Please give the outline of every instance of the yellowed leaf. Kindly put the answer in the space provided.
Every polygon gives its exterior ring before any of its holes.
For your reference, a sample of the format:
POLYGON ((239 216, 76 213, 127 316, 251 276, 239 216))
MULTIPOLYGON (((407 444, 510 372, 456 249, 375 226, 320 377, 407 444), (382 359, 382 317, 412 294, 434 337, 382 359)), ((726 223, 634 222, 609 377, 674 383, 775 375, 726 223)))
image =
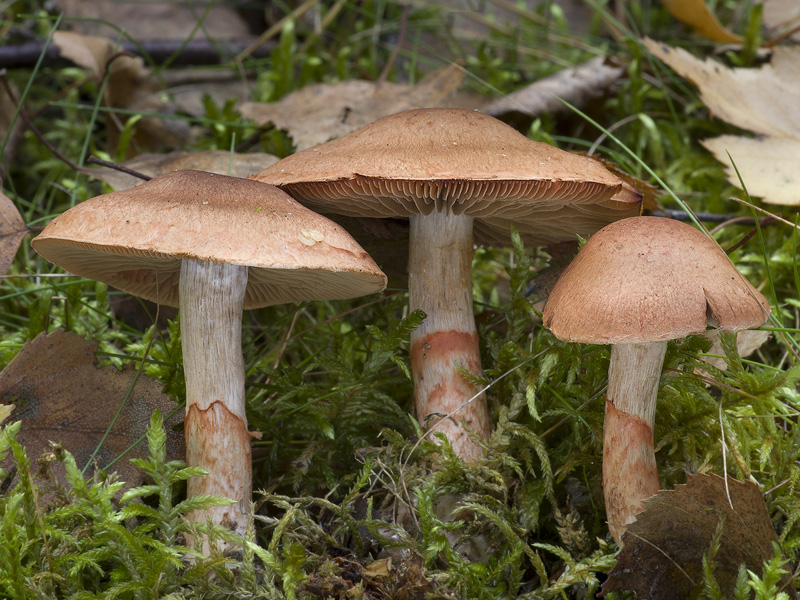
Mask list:
POLYGON ((674 17, 680 21, 690 26, 698 33, 715 42, 724 43, 742 43, 742 38, 723 27, 713 13, 709 9, 704 0, 663 0, 663 3, 674 17))
POLYGON ((760 197, 767 203, 792 206, 800 206, 800 139, 767 137, 761 138, 748 138, 728 135, 700 141, 719 161, 726 165, 727 178, 733 185, 740 186, 739 179, 733 165, 738 169, 750 195, 760 197))
POLYGON ((800 112, 797 108, 800 103, 800 47, 775 47, 771 63, 756 69, 737 68, 730 69, 711 59, 699 60, 683 49, 671 47, 647 38, 644 43, 651 52, 681 75, 691 80, 699 88, 701 100, 715 116, 737 126, 756 132, 777 137, 791 137, 800 140, 800 112))
POLYGON ((0 424, 2 424, 12 413, 14 409, 14 405, 8 405, 0 404, 0 424))
POLYGON ((748 138, 727 135, 701 142, 727 167, 728 180, 734 185, 741 186, 733 166, 735 164, 750 194, 764 198, 765 202, 786 205, 800 205, 800 109, 800 47, 775 47, 771 62, 758 68, 727 68, 710 59, 701 60, 682 50, 648 39, 643 42, 650 51, 681 75, 691 80, 698 88, 702 100, 712 114, 732 124, 759 134, 764 137, 748 138))
POLYGON ((354 131, 381 117, 408 109, 438 106, 461 85, 465 73, 460 66, 453 64, 429 75, 414 86, 384 82, 353 81, 309 86, 288 95, 276 103, 245 103, 239 108, 243 116, 260 124, 273 123, 277 128, 286 130, 294 141, 298 151, 354 131))

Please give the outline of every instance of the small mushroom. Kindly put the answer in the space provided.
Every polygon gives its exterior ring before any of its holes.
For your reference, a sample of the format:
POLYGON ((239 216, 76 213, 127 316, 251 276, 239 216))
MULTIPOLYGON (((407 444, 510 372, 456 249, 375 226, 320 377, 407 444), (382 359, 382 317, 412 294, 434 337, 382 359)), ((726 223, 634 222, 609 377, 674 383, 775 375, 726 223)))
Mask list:
POLYGON ((556 283, 543 311, 543 322, 557 338, 568 341, 612 345, 604 423, 603 484, 608 523, 612 536, 619 543, 626 528, 643 508, 642 500, 656 493, 659 485, 653 442, 653 428, 659 380, 668 341, 704 332, 708 326, 723 331, 737 331, 761 326, 768 318, 770 309, 767 301, 736 269, 717 244, 692 226, 666 218, 645 216, 625 219, 606 226, 591 237, 556 283))
POLYGON ((302 206, 276 188, 259 182, 196 171, 176 171, 156 178, 140 186, 87 200, 54 219, 31 244, 42 256, 70 272, 101 281, 148 300, 180 308, 182 342, 187 394, 185 428, 188 465, 204 467, 210 475, 188 480, 188 497, 209 493, 235 499, 238 504, 191 513, 192 520, 204 522, 206 518, 244 534, 252 491, 251 447, 245 412, 245 385, 241 338, 242 310, 301 300, 350 298, 381 291, 387 282, 384 275, 358 244, 340 226, 302 206))
POLYGON ((613 220, 638 214, 640 196, 628 192, 613 200, 623 183, 595 160, 571 154, 546 144, 534 142, 495 118, 475 111, 456 109, 420 109, 393 114, 336 140, 301 151, 260 172, 255 179, 278 186, 314 210, 368 218, 405 217, 410 219, 409 262, 409 308, 423 310, 428 318, 412 333, 410 355, 415 388, 416 415, 421 423, 434 414, 439 417, 434 430, 444 432, 456 453, 469 462, 481 455, 481 447, 466 435, 465 424, 485 440, 492 431, 485 397, 457 371, 456 364, 477 377, 482 370, 473 310, 471 271, 473 252, 473 228, 483 238, 508 240, 510 224, 514 224, 528 243, 539 245, 574 239, 576 234, 587 235, 613 220))

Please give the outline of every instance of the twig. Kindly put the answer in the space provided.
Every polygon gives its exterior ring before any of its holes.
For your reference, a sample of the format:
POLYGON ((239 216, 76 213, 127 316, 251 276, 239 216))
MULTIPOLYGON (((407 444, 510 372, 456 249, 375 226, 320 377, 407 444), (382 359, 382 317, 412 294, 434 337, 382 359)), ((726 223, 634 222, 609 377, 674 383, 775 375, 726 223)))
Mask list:
MULTIPOLYGON (((26 125, 43 145, 55 156, 76 171, 83 173, 87 173, 88 169, 80 166, 73 162, 54 147, 41 133, 35 126, 21 107, 19 106, 18 113, 26 125)), ((5 69, 0 69, 0 79, 8 97, 15 106, 17 106, 18 101, 8 82, 5 69)))
POLYGON ((150 181, 152 177, 130 168, 120 164, 104 160, 94 156, 90 156, 87 160, 87 164, 95 164, 112 169, 136 177, 145 181, 150 181))
POLYGON ((337 0, 335 4, 327 11, 316 31, 311 33, 304 42, 300 49, 301 54, 305 53, 308 49, 313 41, 321 35, 321 34, 335 18, 349 0, 337 0))
MULTIPOLYGON (((735 243, 725 250, 726 254, 730 254, 738 248, 742 246, 754 236, 755 236, 758 231, 758 227, 753 227, 743 238, 735 243)), ((766 217, 760 220, 759 225, 761 228, 769 224, 769 223, 776 222, 776 217, 766 217)))
MULTIPOLYGON (((230 57, 221 52, 219 47, 223 45, 222 51, 229 50, 232 56, 246 46, 248 40, 222 41, 194 40, 188 43, 181 40, 167 40, 163 41, 122 42, 121 48, 129 53, 146 58, 153 65, 162 65, 173 56, 177 56, 170 64, 174 66, 201 65, 215 65, 225 63, 230 57)), ((45 48, 44 43, 37 42, 11 46, 0 46, 0 68, 32 68, 44 53, 43 65, 52 66, 61 62, 68 64, 67 60, 62 58, 58 48, 52 45, 45 48)), ((274 44, 263 44, 248 53, 255 58, 265 58, 272 51, 274 44)))
MULTIPOLYGON (((755 226, 755 220, 750 217, 744 217, 747 221, 738 221, 739 216, 731 214, 705 213, 699 212, 694 214, 699 221, 714 223, 725 223, 734 219, 741 224, 755 226)), ((687 222, 691 220, 687 213, 679 209, 647 210, 645 214, 656 216, 665 216, 677 220, 687 222)))
POLYGON ((245 58, 253 54, 256 50, 282 30, 285 24, 303 15, 320 1, 318 0, 306 0, 304 3, 285 16, 273 25, 233 59, 233 63, 240 63, 245 58))
POLYGON ((406 29, 408 18, 409 5, 403 5, 397 41, 392 52, 377 81, 378 84, 385 82, 391 69, 395 62, 405 39, 406 29))

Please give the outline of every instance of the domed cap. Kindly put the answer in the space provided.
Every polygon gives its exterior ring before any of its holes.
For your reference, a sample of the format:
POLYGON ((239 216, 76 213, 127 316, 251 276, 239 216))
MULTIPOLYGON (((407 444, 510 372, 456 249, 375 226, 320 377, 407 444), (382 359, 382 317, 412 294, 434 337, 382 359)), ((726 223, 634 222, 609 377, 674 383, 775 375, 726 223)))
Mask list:
POLYGON ((254 308, 298 300, 350 298, 381 291, 386 286, 386 278, 371 258, 340 226, 302 206, 277 188, 259 182, 198 171, 176 171, 156 178, 137 187, 96 197, 79 204, 53 220, 32 243, 37 252, 50 261, 77 275, 105 282, 137 296, 172 306, 178 306, 179 273, 182 258, 219 262, 250 267, 244 308, 254 308))
POLYGON ((484 221, 475 231, 508 238, 508 225, 513 223, 529 242, 547 243, 574 239, 576 233, 588 234, 614 220, 639 214, 639 196, 624 195, 621 200, 610 198, 621 189, 622 181, 593 159, 572 154, 543 143, 532 141, 501 121, 479 112, 460 109, 417 109, 386 116, 344 137, 296 153, 260 172, 254 179, 279 186, 313 209, 357 217, 407 217, 416 213, 427 214, 445 209, 484 221))
POLYGON ((557 338, 574 342, 613 344, 654 342, 680 338, 705 331, 708 324, 727 332, 759 327, 768 319, 769 303, 735 268, 721 249, 698 229, 671 219, 645 216, 622 220, 605 227, 592 236, 561 276, 548 299, 543 315, 544 324, 557 338))

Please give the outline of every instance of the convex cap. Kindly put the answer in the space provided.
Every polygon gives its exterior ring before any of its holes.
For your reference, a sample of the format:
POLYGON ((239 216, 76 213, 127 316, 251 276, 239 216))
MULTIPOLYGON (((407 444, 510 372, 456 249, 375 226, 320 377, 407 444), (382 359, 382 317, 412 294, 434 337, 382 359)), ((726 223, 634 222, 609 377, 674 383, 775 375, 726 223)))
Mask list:
POLYGON ((643 216, 621 220, 605 227, 592 236, 558 280, 544 309, 543 322, 557 338, 574 342, 606 344, 643 343, 676 339, 706 331, 707 325, 726 331, 736 331, 760 326, 768 319, 769 303, 735 268, 719 246, 695 227, 667 218, 643 216))
POLYGON ((386 278, 371 258, 340 226, 302 206, 277 188, 255 181, 196 171, 176 171, 156 178, 137 187, 99 196, 81 203, 53 220, 32 243, 37 252, 50 261, 77 275, 101 281, 140 297, 177 307, 181 259, 219 262, 250 267, 244 303, 246 309, 300 300, 324 300, 349 298, 377 292, 386 286, 386 278))
POLYGON ((586 236, 611 221, 639 213, 639 196, 635 193, 620 194, 621 199, 610 199, 621 190, 622 181, 593 159, 565 152, 550 145, 532 141, 501 121, 479 112, 460 109, 416 109, 384 117, 344 137, 296 153, 260 172, 253 178, 281 187, 312 209, 356 217, 403 217, 448 209, 453 213, 475 217, 477 237, 490 241, 507 238, 512 222, 530 243, 543 244, 574 239, 576 232, 586 236))

